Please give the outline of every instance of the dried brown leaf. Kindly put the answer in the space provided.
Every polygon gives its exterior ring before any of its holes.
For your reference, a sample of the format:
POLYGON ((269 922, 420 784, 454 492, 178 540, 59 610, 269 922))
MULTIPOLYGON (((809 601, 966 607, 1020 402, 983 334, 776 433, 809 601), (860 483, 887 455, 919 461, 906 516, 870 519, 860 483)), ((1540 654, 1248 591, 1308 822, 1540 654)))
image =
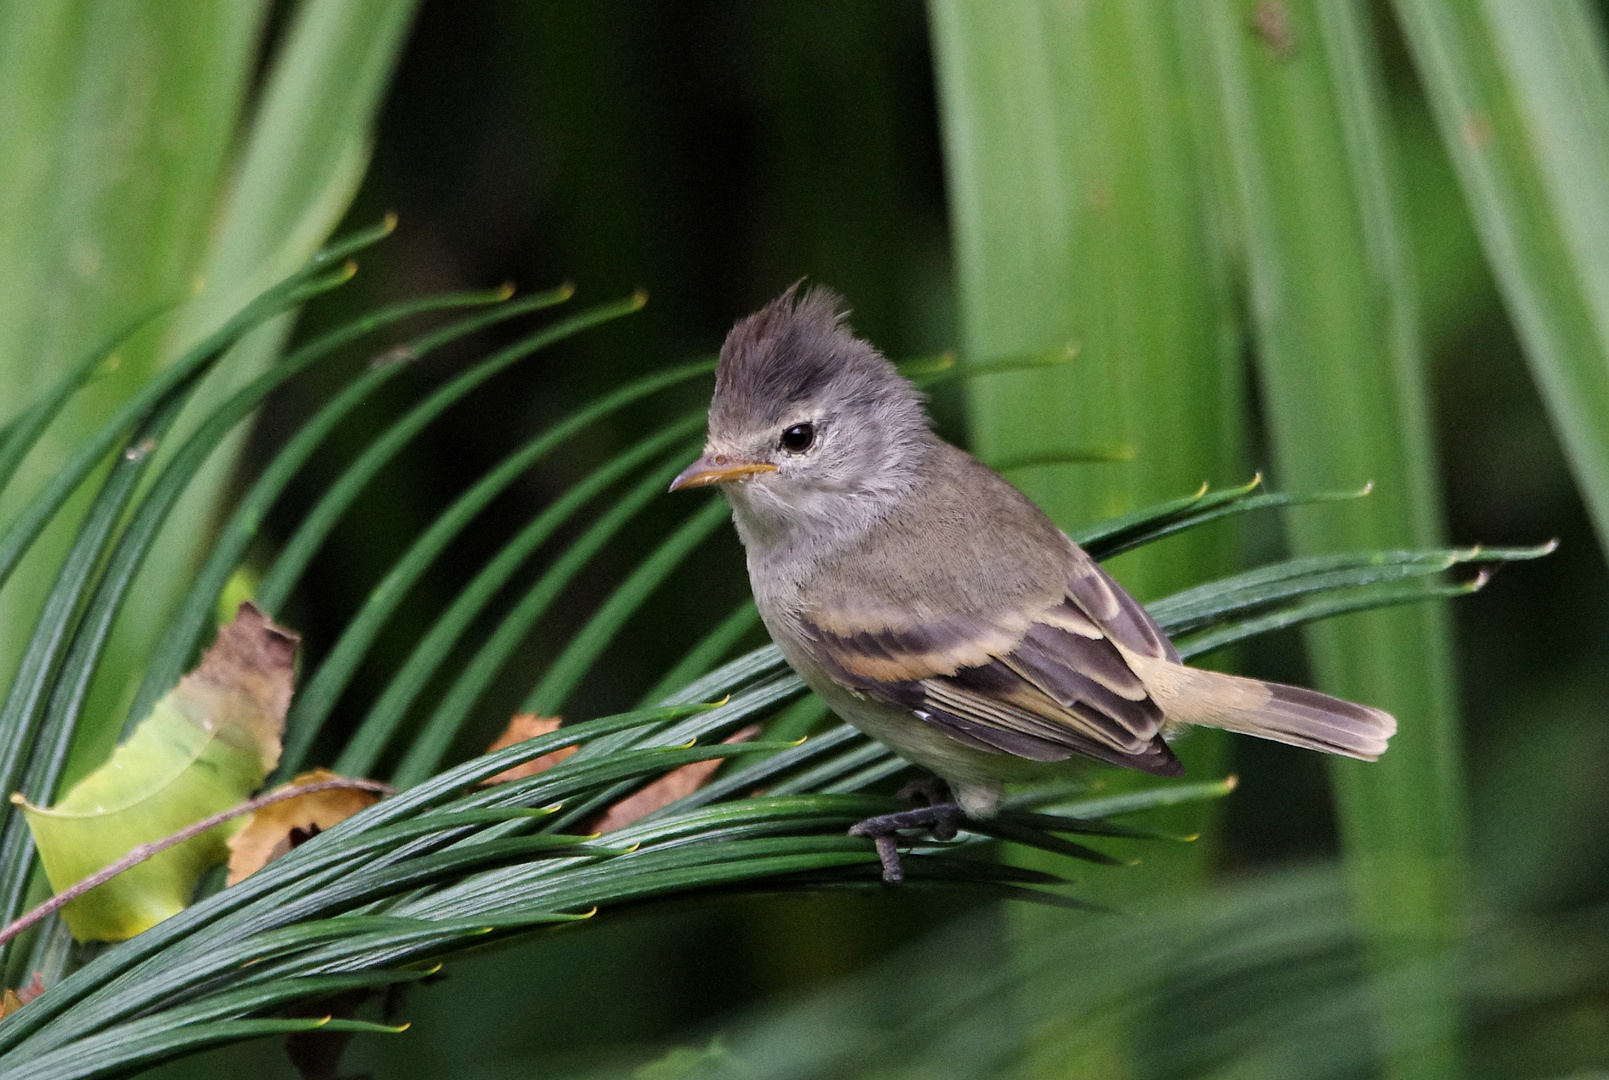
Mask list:
MULTIPOLYGON (((376 802, 378 793, 351 788, 334 788, 285 799, 257 809, 235 835, 229 839, 228 885, 235 884, 293 848, 298 841, 331 827, 376 802)), ((299 775, 277 790, 342 779, 330 771, 320 768, 299 775)))
MULTIPOLYGON (((491 753, 557 730, 562 724, 562 717, 542 717, 532 713, 521 713, 512 717, 506 729, 486 750, 491 753)), ((500 784, 538 774, 558 764, 577 750, 575 745, 556 750, 504 771, 484 781, 486 785, 500 784)))
POLYGON ((35 971, 26 985, 18 990, 6 989, 0 997, 0 1019, 7 1017, 44 992, 41 972, 35 971))
MULTIPOLYGON (((590 825, 589 832, 606 833, 621 829, 701 788, 721 765, 724 759, 713 759, 689 764, 668 773, 612 806, 590 825)), ((741 743, 754 738, 762 730, 756 725, 748 725, 722 740, 723 744, 741 743)))
POLYGON ((206 651, 198 667, 183 677, 171 700, 178 710, 231 741, 257 750, 266 773, 278 764, 284 719, 294 690, 295 659, 300 639, 295 633, 277 625, 251 602, 241 603, 234 621, 221 628, 213 645, 206 651))

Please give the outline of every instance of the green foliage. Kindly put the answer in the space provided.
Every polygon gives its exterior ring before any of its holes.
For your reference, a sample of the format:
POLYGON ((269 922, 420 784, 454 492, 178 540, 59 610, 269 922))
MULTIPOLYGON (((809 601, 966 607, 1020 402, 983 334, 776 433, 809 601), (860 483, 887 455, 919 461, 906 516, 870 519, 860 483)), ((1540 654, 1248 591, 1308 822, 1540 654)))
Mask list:
MULTIPOLYGON (((684 1049, 634 1075, 680 1063, 694 1077, 758 1080, 868 1080, 893 1076, 948 1080, 1114 1076, 1153 1080, 1184 1076, 1232 1076, 1263 1080, 1300 1080, 1369 1074, 1378 1053, 1371 1022, 1376 1009, 1412 1010, 1418 997, 1449 978, 1438 965, 1398 958, 1369 978, 1342 867, 1326 865, 1269 872, 1209 887, 1145 918, 1106 917, 1050 930, 1017 965, 1003 967, 989 949, 989 919, 965 918, 869 970, 781 1008, 758 1008, 723 1026, 707 1057, 684 1049), (1136 1049, 1115 1064, 1102 1033, 1125 1032, 1136 1049)), ((1458 941, 1452 983, 1461 1006, 1484 1019, 1470 1041, 1489 1066, 1519 1066, 1480 1075, 1596 1076, 1581 1066, 1603 1050, 1603 1036, 1581 1028, 1574 1037, 1551 1038, 1539 1015, 1549 1009, 1586 1010, 1608 946, 1600 907, 1580 917, 1488 921, 1458 941), (1529 1047, 1522 1060, 1502 1052, 1505 1038, 1529 1047)), ((1437 1031, 1402 1027, 1395 1048, 1404 1057, 1433 1049, 1437 1031)), ((623 1070, 586 1074, 595 1077, 629 1075, 623 1070)))
MULTIPOLYGON (((408 790, 323 833, 267 867, 83 965, 0 1026, 0 1056, 10 1076, 77 1077, 120 1071, 187 1049, 322 1023, 262 1019, 279 1008, 342 988, 414 979, 449 953, 631 902, 753 888, 881 887, 871 843, 845 835, 849 823, 900 804, 868 790, 907 766, 843 725, 804 741, 718 742, 750 721, 787 717, 804 688, 769 647, 694 679, 737 640, 719 627, 653 707, 577 724, 430 776, 483 687, 555 594, 557 585, 585 565, 695 451, 687 441, 697 418, 679 418, 605 465, 541 513, 492 559, 460 601, 478 610, 556 525, 590 500, 607 507, 485 638, 475 662, 477 689, 449 688, 426 728, 432 750, 412 749, 399 776, 408 790), (710 759, 732 761, 717 781, 601 840, 584 834, 588 820, 664 771, 710 759), (580 750, 537 776, 480 789, 476 782, 567 745, 580 750), (643 481, 610 498, 613 485, 641 472, 643 481)), ((66 660, 40 660, 10 715, 34 745, 12 765, 45 792, 54 784, 110 620, 164 516, 228 428, 270 389, 401 316, 501 300, 504 314, 532 313, 568 294, 508 302, 506 295, 448 297, 394 308, 327 333, 216 409, 153 484, 139 493, 110 473, 74 547, 87 555, 65 563, 57 587, 90 602, 52 605, 37 648, 66 660)), ((947 844, 919 842, 907 861, 912 884, 1080 907, 1059 875, 966 856, 991 838, 1098 865, 1125 861, 1065 835, 1129 842, 1155 836, 1109 817, 1227 794, 1232 783, 1156 786, 1115 798, 1076 798, 1077 786, 1024 792, 1001 819, 947 844)), ((1296 561, 1191 590, 1157 606, 1164 625, 1177 633, 1241 634, 1311 618, 1315 603, 1370 605, 1434 596, 1450 587, 1445 574, 1470 561, 1530 557, 1531 551, 1397 553, 1296 561)), ((701 362, 635 382, 562 419, 493 468, 401 555, 392 574, 304 681, 289 722, 298 754, 317 743, 333 701, 405 590, 443 556, 446 542, 531 464, 627 403, 709 374, 701 362)), ((231 340, 285 305, 346 278, 325 268, 383 234, 380 228, 338 245, 256 300, 204 349, 146 389, 81 453, 78 470, 38 496, 13 544, 18 553, 107 453, 128 471, 150 456, 123 452, 168 419, 231 340)), ((277 607, 305 563, 305 549, 342 514, 363 478, 464 394, 527 355, 640 306, 634 299, 555 321, 449 379, 339 471, 256 592, 259 602, 277 607)), ((547 705, 597 670, 603 650, 649 593, 725 516, 718 499, 689 515, 598 608, 532 692, 547 705)), ((387 759, 403 737, 402 718, 445 655, 472 639, 466 610, 451 608, 427 628, 341 759, 368 767, 387 759)), ((1232 514, 1299 502, 1246 487, 1173 501, 1080 534, 1094 554, 1106 557, 1232 514)), ((230 524, 183 609, 162 633, 163 655, 183 663, 244 552, 230 524)), ((341 393, 287 443, 236 512, 260 515, 345 408, 341 393)), ((412 358, 494 317, 482 313, 428 332, 400 354, 412 358)), ((32 848, 12 846, 0 885, 18 899, 32 869, 32 848)), ((350 387, 369 387, 396 364, 351 374, 350 387)), ((145 745, 148 723, 129 745, 145 745)))
MULTIPOLYGON (((273 365, 299 306, 350 276, 345 260, 374 234, 304 263, 340 216, 368 166, 371 129, 414 13, 412 0, 188 4, 183 18, 138 4, 0 0, 0 781, 40 804, 104 761, 196 659, 221 597, 244 582, 270 608, 300 605, 326 584, 318 552, 366 592, 308 606, 318 635, 292 716, 286 768, 320 760, 391 779, 403 792, 146 933, 101 951, 74 948, 59 921, 5 949, 7 986, 44 971, 48 992, 0 1024, 0 1070, 8 1076, 119 1075, 179 1054, 255 1036, 397 1029, 324 1014, 339 996, 422 982, 444 958, 489 945, 579 933, 618 911, 739 893, 838 889, 877 894, 875 858, 844 824, 889 802, 906 766, 831 719, 758 638, 755 612, 695 561, 722 532, 719 502, 659 514, 664 483, 694 452, 707 363, 667 367, 666 350, 707 350, 717 325, 802 273, 839 286, 856 306, 856 325, 880 344, 930 354, 948 343, 950 300, 917 5, 740 6, 691 18, 650 4, 622 19, 586 5, 436 8, 378 157, 382 178, 360 202, 426 217, 395 280, 579 278, 626 295, 647 283, 660 301, 603 336, 581 331, 636 310, 636 298, 543 316, 570 291, 452 293, 352 317, 375 296, 319 311, 308 343, 273 365), (671 766, 725 761, 699 791, 606 839, 586 836, 589 823, 671 766), (521 434, 498 444, 476 391, 562 345, 563 362, 505 417, 521 434), (445 509, 373 498, 396 472, 427 495, 440 478, 459 483, 428 440, 469 435, 465 461, 489 457, 445 509), (518 701, 577 719, 537 742, 460 764, 518 701), (247 486, 221 503, 243 424, 287 387, 308 415, 269 425, 247 486), (580 749, 553 769, 514 785, 474 787, 475 778, 569 743, 580 749), (471 60, 441 64, 444 24, 497 30, 471 60), (348 372, 342 360, 414 319, 432 322, 374 363, 348 372), (718 742, 749 721, 764 726, 758 742, 718 742), (696 43, 699 77, 686 79, 678 51, 696 43), (443 191, 471 196, 474 228, 443 191), (473 333, 497 344, 462 364, 473 333)), ((905 367, 927 385, 965 381, 935 399, 942 428, 960 399, 980 457, 1002 468, 1115 568, 1194 658, 1270 663, 1269 652, 1211 654, 1268 632, 1348 616, 1304 632, 1321 683, 1393 710, 1403 724, 1380 765, 1334 772, 1344 859, 1334 867, 1212 885, 1206 869, 1227 836, 1237 872, 1270 852, 1249 838, 1299 819, 1310 852, 1326 826, 1313 806, 1286 805, 1320 783, 1291 758, 1247 753, 1248 797, 1206 843, 1178 844, 1231 785, 1197 736, 1183 746, 1195 783, 1090 783, 1016 793, 1010 816, 909 856, 913 886, 885 905, 859 904, 830 924, 726 925, 755 951, 757 979, 800 951, 864 959, 895 904, 901 929, 922 923, 920 895, 940 891, 1075 906, 1125 895, 1147 918, 1014 919, 1019 947, 1008 964, 993 913, 982 913, 882 972, 737 1025, 706 1051, 675 1052, 641 1074, 1191 1077, 1574 1075, 1609 1060, 1603 1045, 1601 912, 1533 923, 1485 906, 1480 845, 1470 859, 1459 748, 1474 746, 1499 857, 1559 881, 1601 881, 1601 686, 1561 665, 1593 661, 1600 582, 1568 530, 1554 595, 1532 589, 1544 576, 1513 574, 1527 605, 1492 597, 1462 628, 1470 712, 1488 726, 1464 732, 1454 708, 1447 617, 1436 603, 1481 588, 1492 564, 1535 558, 1547 548, 1445 548, 1425 398, 1424 356, 1444 354, 1441 433, 1457 513, 1509 507, 1497 529, 1461 522, 1457 539, 1494 535, 1523 544, 1550 535, 1568 494, 1552 493, 1539 412, 1536 432, 1457 431, 1462 394, 1503 396, 1495 426, 1524 426, 1524 387, 1499 381, 1505 343, 1495 292, 1487 302, 1476 236, 1600 539, 1609 534, 1609 383, 1603 381, 1608 62, 1587 0, 1204 0, 1148 4, 930 0, 964 363, 935 358, 905 367), (1218 488, 1266 447, 1278 488, 1218 488), (1525 685, 1496 687, 1487 668, 1528 669, 1525 685), (1524 616, 1529 631, 1484 625, 1487 611, 1524 616), (1257 416, 1243 393, 1247 358, 1258 376, 1257 416)), ((22 813, 0 805, 0 914, 13 915, 41 895, 43 876, 22 813)), ((587 958, 587 980, 659 975, 654 957, 587 958)), ((705 1046, 708 1032, 612 1039, 705 1046)))
MULTIPOLYGON (((1226 137, 1234 214, 1244 241, 1250 308, 1278 478, 1303 489, 1373 481, 1376 493, 1363 507, 1292 516, 1291 547, 1311 557, 1345 547, 1442 542, 1417 303, 1375 44, 1361 9, 1343 4, 1296 2, 1279 4, 1282 25, 1247 34, 1258 13, 1254 2, 1220 2, 1196 8, 1219 124, 1226 137)), ((1359 916, 1384 949, 1435 949, 1456 938, 1463 917, 1466 825, 1449 633, 1445 614, 1437 605, 1356 615, 1308 631, 1318 684, 1332 693, 1384 707, 1400 720, 1390 753, 1375 769, 1337 761, 1332 768, 1343 840, 1355 881, 1359 916)), ((1455 1076, 1458 1026, 1450 991, 1424 997, 1421 1015, 1394 1017, 1407 1025, 1440 1027, 1442 1037, 1416 1046, 1414 1062, 1397 1060, 1394 1076, 1455 1076)))
MULTIPOLYGON (((220 632, 219 639, 198 668, 163 697, 102 766, 78 782, 48 809, 18 799, 52 888, 59 894, 143 845, 159 842, 193 824, 242 804, 260 787, 279 757, 284 710, 293 690, 296 643, 249 606, 220 632)), ((227 841, 244 819, 212 829, 159 853, 67 903, 61 914, 77 940, 124 940, 187 907, 201 875, 227 858, 227 841)))
POLYGON ((1599 18, 1580 0, 1541 4, 1470 4, 1437 0, 1397 0, 1392 5, 1422 77, 1447 151, 1453 162, 1489 264, 1500 287, 1580 491, 1591 512, 1601 545, 1609 551, 1609 282, 1601 266, 1609 188, 1609 70, 1599 18))
MULTIPOLYGON (((986 359, 1037 350, 1076 349, 1073 361, 1052 371, 1016 374, 971 385, 967 408, 972 446, 986 460, 1008 460, 1101 447, 1123 448, 1126 460, 1094 468, 1037 468, 1015 478, 1064 528, 1080 527, 1241 472, 1244 424, 1230 293, 1173 23, 1165 5, 976 4, 938 0, 931 4, 959 276, 962 338, 968 357, 986 359)), ((1120 562, 1120 571, 1144 600, 1230 566, 1227 536, 1200 533, 1169 554, 1159 551, 1120 562)))
MULTIPOLYGON (((373 122, 416 5, 410 0, 303 0, 270 51, 263 48, 273 4, 207 0, 172 8, 65 0, 0 4, 0 111, 7 117, 0 160, 0 415, 58 388, 91 346, 113 334, 120 348, 39 438, 1 510, 0 519, 17 516, 23 491, 51 480, 125 398, 231 319, 250 298, 306 261, 346 211, 366 168, 373 122), (131 314, 153 308, 178 310, 142 334, 113 333, 131 314)), ((161 618, 189 576, 240 440, 224 432, 222 447, 200 480, 190 483, 134 589, 133 607, 161 618)), ((70 531, 66 516, 0 598, 0 671, 17 665, 70 531)), ((284 318, 251 335, 201 392, 191 416, 170 418, 176 443, 186 440, 196 422, 266 367, 291 326, 284 318)), ((129 620, 114 624, 92 693, 92 713, 109 716, 125 703, 128 683, 141 672, 154 642, 145 628, 129 620)), ((115 722, 83 728, 66 769, 79 776, 102 758, 119 736, 115 722)))
MULTIPOLYGON (((1222 483, 1244 475, 1246 427, 1238 327, 1206 160, 1172 10, 1165 4, 974 3, 969 0, 929 0, 964 353, 986 360, 1034 350, 1066 350, 1070 363, 967 384, 968 444, 986 463, 1017 466, 1009 478, 1069 531, 1170 498, 1206 482, 1222 483), (1117 461, 1067 465, 1102 448, 1117 461)), ((1113 571, 1142 602, 1152 600, 1235 566, 1234 533, 1220 529, 1190 532, 1162 547, 1130 552, 1114 562, 1113 571)), ((1115 903, 1186 887, 1206 874, 1216 840, 1146 861, 1138 873, 1106 884, 1115 903)), ((1189 770, 1222 771, 1227 740, 1201 730, 1177 748, 1189 770)), ((1180 816, 1175 827, 1217 836, 1198 811, 1180 816)), ((1023 948, 1031 948, 1044 917, 1026 912, 1023 948)))

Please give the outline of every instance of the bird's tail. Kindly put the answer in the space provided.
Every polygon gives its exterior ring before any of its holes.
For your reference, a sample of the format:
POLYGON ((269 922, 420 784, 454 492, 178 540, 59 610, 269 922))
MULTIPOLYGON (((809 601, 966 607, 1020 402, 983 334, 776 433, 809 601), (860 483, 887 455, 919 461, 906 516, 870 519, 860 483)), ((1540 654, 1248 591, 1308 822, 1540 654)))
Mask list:
POLYGON ((1394 717, 1383 711, 1306 689, 1198 669, 1165 660, 1135 654, 1125 649, 1124 654, 1159 706, 1168 725, 1202 725, 1373 762, 1386 750, 1388 740, 1398 729, 1394 717))

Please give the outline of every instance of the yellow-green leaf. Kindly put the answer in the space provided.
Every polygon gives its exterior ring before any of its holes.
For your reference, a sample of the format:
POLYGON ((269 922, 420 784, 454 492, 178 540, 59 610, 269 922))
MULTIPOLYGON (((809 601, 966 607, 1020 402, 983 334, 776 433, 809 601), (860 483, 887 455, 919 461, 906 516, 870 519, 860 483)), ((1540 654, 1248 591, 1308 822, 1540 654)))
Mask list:
MULTIPOLYGON (((162 699, 104 765, 75 785, 56 805, 46 810, 12 796, 23 807, 52 888, 58 893, 122 857, 138 845, 157 841, 248 798, 278 762, 285 714, 291 698, 297 635, 276 626, 251 604, 242 604, 234 622, 223 628, 199 665, 162 699)), ((203 871, 227 858, 227 840, 241 824, 235 820, 160 853, 79 897, 62 909, 67 924, 78 940, 119 940, 131 937, 185 908, 203 871)))

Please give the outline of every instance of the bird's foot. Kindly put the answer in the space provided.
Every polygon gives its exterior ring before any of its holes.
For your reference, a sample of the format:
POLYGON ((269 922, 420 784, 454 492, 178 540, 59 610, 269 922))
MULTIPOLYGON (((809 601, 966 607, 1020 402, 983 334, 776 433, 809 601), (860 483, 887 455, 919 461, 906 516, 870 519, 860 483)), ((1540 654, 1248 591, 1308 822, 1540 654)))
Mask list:
POLYGON ((927 781, 917 781, 901 790, 901 797, 922 799, 928 804, 910 810, 875 816, 864 820, 848 829, 851 836, 873 837, 881 863, 883 880, 892 883, 903 882, 904 876, 897 845, 899 834, 905 830, 926 830, 935 840, 944 841, 954 839, 966 818, 965 812, 951 796, 948 787, 943 780, 934 778, 927 781))

